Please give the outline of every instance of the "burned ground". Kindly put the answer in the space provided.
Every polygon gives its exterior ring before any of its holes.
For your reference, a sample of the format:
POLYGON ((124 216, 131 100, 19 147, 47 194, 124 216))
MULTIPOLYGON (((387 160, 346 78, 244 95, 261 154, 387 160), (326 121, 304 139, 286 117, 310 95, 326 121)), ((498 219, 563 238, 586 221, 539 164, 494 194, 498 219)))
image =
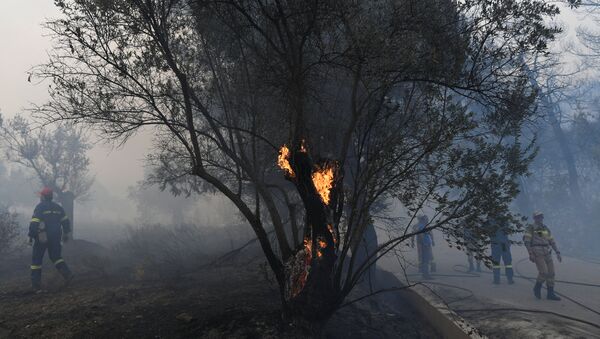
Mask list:
MULTIPOLYGON (((230 262, 226 265, 198 269, 169 278, 157 278, 150 270, 144 271, 135 266, 117 265, 110 259, 111 252, 91 242, 76 241, 66 246, 65 256, 78 276, 72 285, 64 289, 58 275, 49 265, 44 267, 45 294, 32 294, 28 288, 28 256, 26 251, 17 257, 3 262, 0 268, 0 338, 29 338, 33 337, 56 338, 108 337, 137 338, 285 338, 302 337, 296 331, 282 323, 277 285, 270 279, 261 258, 243 262, 230 262)), ((437 336, 408 306, 395 296, 382 294, 345 307, 338 311, 330 321, 323 334, 323 338, 431 338, 437 336)), ((358 297, 368 292, 359 289, 349 298, 358 297)))

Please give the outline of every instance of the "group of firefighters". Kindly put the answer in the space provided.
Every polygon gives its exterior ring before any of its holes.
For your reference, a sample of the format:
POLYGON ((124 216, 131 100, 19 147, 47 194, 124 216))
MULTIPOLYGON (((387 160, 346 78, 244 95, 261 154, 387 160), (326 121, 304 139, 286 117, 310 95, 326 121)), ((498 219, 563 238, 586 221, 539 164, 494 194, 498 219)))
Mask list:
MULTIPOLYGON (((555 270, 551 251, 555 251, 557 259, 561 263, 562 258, 549 228, 544 223, 544 214, 536 211, 533 215, 534 223, 526 228, 523 235, 523 242, 529 254, 529 260, 537 266, 538 274, 533 292, 537 299, 541 299, 541 286, 546 283, 548 300, 561 300, 554 292, 554 284, 555 270)), ((500 271, 504 265, 507 284, 514 284, 511 249, 511 242, 508 236, 507 229, 497 222, 492 221, 488 224, 493 227, 490 236, 491 258, 494 284, 500 284, 500 271)), ((424 231, 429 223, 428 217, 424 215, 419 215, 413 230, 418 235, 412 238, 412 245, 414 249, 416 241, 418 254, 419 270, 425 280, 432 279, 430 272, 435 272, 436 268, 432 248, 435 244, 432 231, 424 231)), ((476 241, 471 230, 465 229, 464 236, 470 272, 476 271, 481 272, 481 261, 473 255, 477 250, 474 244, 476 241)))
MULTIPOLYGON (((51 260, 67 284, 74 278, 62 256, 62 242, 68 241, 71 230, 70 221, 63 208, 53 201, 53 191, 49 188, 44 188, 40 193, 40 203, 36 206, 30 223, 28 236, 33 247, 31 270, 31 279, 32 287, 35 292, 41 292, 42 262, 46 250, 51 260)), ((547 288, 547 300, 561 300, 554 292, 554 279, 555 273, 552 255, 552 249, 556 254, 558 261, 562 261, 561 255, 550 231, 543 222, 544 214, 536 211, 533 215, 534 224, 528 226, 523 235, 523 241, 529 254, 530 261, 534 263, 538 270, 538 277, 533 291, 536 298, 541 299, 541 288, 545 281, 547 288)), ((510 248, 511 244, 506 230, 496 222, 489 223, 495 228, 495 232, 490 238, 493 279, 493 284, 500 284, 501 260, 503 264, 508 284, 514 284, 511 252, 510 248)), ((413 231, 418 235, 412 238, 412 247, 417 246, 419 262, 419 269, 424 279, 431 279, 430 272, 436 271, 432 248, 435 244, 433 234, 429 231, 424 231, 429 223, 428 216, 420 215, 413 231)), ((475 247, 468 244, 473 244, 475 240, 470 230, 465 230, 464 238, 467 245, 467 253, 469 264, 469 273, 476 270, 481 272, 481 264, 479 259, 474 258, 475 247), (477 268, 473 261, 477 262, 477 268)))

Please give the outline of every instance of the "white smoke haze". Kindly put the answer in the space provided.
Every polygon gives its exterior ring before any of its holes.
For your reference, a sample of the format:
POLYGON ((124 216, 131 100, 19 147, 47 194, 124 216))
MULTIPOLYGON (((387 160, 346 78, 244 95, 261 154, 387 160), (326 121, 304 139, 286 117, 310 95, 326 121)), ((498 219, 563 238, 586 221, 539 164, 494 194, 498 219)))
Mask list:
MULTIPOLYGON (((173 195, 168 188, 164 191, 143 181, 150 170, 146 159, 154 143, 152 130, 142 128, 122 145, 101 139, 95 131, 86 131, 89 142, 93 145, 87 154, 90 159, 89 173, 95 178, 88 198, 75 201, 74 238, 100 244, 104 253, 113 252, 110 265, 100 261, 78 265, 98 265, 102 271, 111 265, 114 272, 121 261, 137 269, 133 274, 149 278, 177 277, 188 268, 197 269, 252 242, 253 248, 238 259, 264 258, 252 229, 231 201, 219 193, 173 195)), ((530 175, 518 178, 520 193, 511 204, 512 211, 521 215, 530 223, 533 211, 542 211, 562 253, 574 260, 600 263, 600 208, 600 104, 599 89, 600 43, 591 49, 582 42, 586 32, 600 34, 600 13, 589 13, 586 8, 572 9, 560 3, 562 13, 553 20, 565 29, 550 47, 551 54, 545 62, 551 67, 529 70, 535 76, 540 96, 536 104, 540 118, 523 127, 523 139, 535 139, 539 150, 529 169, 530 175)), ((47 62, 52 42, 41 24, 60 15, 52 0, 0 0, 0 113, 4 122, 20 114, 37 126, 29 109, 48 100, 48 83, 29 82, 31 68, 47 62)), ((25 245, 28 224, 42 185, 33 171, 8 160, 2 150, 0 154, 0 213, 13 213, 18 223, 18 237, 12 233, 17 249, 22 254, 29 250, 25 245)), ((406 207, 396 200, 388 199, 386 208, 373 214, 375 234, 380 244, 412 229, 417 220, 406 207)), ((442 274, 456 274, 451 267, 466 263, 466 256, 445 242, 450 232, 435 230, 436 251, 449 255, 440 259, 442 274)), ((401 263, 416 276, 416 254, 406 241, 381 260, 380 266, 396 268, 401 263)), ((514 262, 526 258, 521 243, 522 233, 509 236, 515 243, 514 262)), ((437 206, 424 206, 417 214, 427 214, 433 224, 441 218, 433 216, 437 206)), ((271 225, 266 225, 266 231, 275 243, 271 225)), ((587 290, 570 287, 584 296, 587 290)), ((489 255, 489 247, 486 243, 485 255, 489 255)), ((563 268, 557 265, 558 277, 563 268)), ((568 277, 575 280, 588 281, 577 277, 568 277)))
MULTIPOLYGON (((91 133, 90 137, 94 146, 89 153, 91 160, 90 171, 95 177, 90 199, 77 203, 77 223, 76 236, 111 243, 126 232, 128 226, 143 224, 179 224, 228 225, 241 222, 239 218, 223 197, 211 195, 200 197, 173 197, 170 193, 151 188, 136 197, 146 197, 148 205, 135 200, 139 184, 144 178, 144 160, 152 141, 151 133, 143 131, 131 138, 120 147, 102 142, 91 133)), ((47 84, 28 83, 28 75, 31 68, 46 61, 46 56, 51 47, 51 41, 41 25, 48 19, 57 17, 59 13, 51 1, 21 0, 3 0, 0 5, 0 111, 5 118, 24 113, 33 105, 44 103, 47 98, 47 84)), ((594 30, 594 20, 583 10, 573 10, 561 5, 562 14, 554 20, 564 28, 564 32, 550 49, 560 54, 561 70, 566 74, 583 64, 581 57, 564 51, 582 50, 577 41, 581 27, 594 30)), ((25 220, 37 201, 36 193, 40 187, 33 174, 17 166, 4 162, 2 171, 8 184, 4 186, 1 193, 2 203, 9 206, 25 220)), ((597 219, 586 215, 587 220, 576 220, 582 215, 563 206, 562 199, 558 198, 534 199, 536 203, 531 206, 522 206, 519 199, 515 204, 515 209, 529 217, 532 209, 545 209, 548 216, 547 221, 556 227, 555 231, 559 239, 575 232, 585 233, 585 227, 573 225, 595 225, 597 219)), ((542 162, 554 162, 554 177, 564 175, 564 168, 557 156, 553 158, 547 155, 558 155, 554 137, 550 131, 551 126, 545 126, 546 133, 540 133, 541 156, 534 165, 532 176, 526 180, 530 185, 528 192, 540 191, 536 194, 551 194, 541 192, 539 185, 561 185, 560 179, 547 179, 542 162)), ((587 116, 592 126, 597 120, 597 103, 587 96, 586 100, 561 100, 561 123, 566 132, 575 135, 575 131, 571 132, 576 117, 587 116)), ((600 188, 600 180, 596 180, 595 175, 584 173, 580 180, 588 195, 600 188)), ((595 80, 589 77, 590 68, 570 79, 579 79, 588 83, 595 80)), ((593 170, 593 166, 581 167, 582 172, 593 170)), ((567 94, 582 93, 578 88, 574 88, 567 94)), ((570 249, 577 250, 576 244, 569 244, 570 249)), ((556 189, 552 194, 559 194, 556 189)))

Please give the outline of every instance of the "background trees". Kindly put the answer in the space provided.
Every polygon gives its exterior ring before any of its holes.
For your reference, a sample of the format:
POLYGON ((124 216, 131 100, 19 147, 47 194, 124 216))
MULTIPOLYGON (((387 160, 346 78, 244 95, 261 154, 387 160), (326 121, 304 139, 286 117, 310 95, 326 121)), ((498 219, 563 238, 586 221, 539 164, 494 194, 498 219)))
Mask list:
POLYGON ((517 192, 516 178, 524 174, 533 154, 531 145, 521 143, 521 127, 533 114, 531 108, 535 98, 523 66, 544 49, 556 30, 545 26, 544 16, 557 14, 556 8, 541 1, 260 1, 197 1, 169 0, 90 1, 56 1, 65 17, 47 24, 57 41, 49 62, 38 69, 36 76, 52 80, 51 101, 36 112, 48 121, 71 121, 97 127, 107 139, 123 142, 140 128, 150 128, 156 133, 155 145, 147 160, 154 170, 147 180, 178 193, 218 191, 229 199, 252 227, 278 282, 285 314, 303 323, 318 324, 327 319, 375 261, 414 233, 407 231, 416 214, 425 209, 433 215, 428 230, 441 227, 452 241, 461 243, 462 228, 479 224, 491 216, 519 224, 507 207, 517 192), (393 226, 392 236, 358 263, 355 255, 367 226, 373 222, 375 206, 384 206, 385 199, 398 199, 407 211, 403 224, 393 226), (272 243, 266 233, 270 228, 276 235, 272 243))
POLYGON ((67 124, 59 125, 53 130, 40 128, 36 128, 21 116, 16 117, 3 122, 0 129, 0 139, 8 160, 31 170, 41 185, 52 188, 55 193, 57 201, 62 204, 72 221, 74 216, 74 199, 85 199, 89 193, 93 180, 89 173, 89 159, 86 154, 90 147, 81 130, 67 124))
POLYGON ((11 212, 5 207, 0 207, 0 254, 4 255, 10 252, 15 247, 16 239, 21 235, 18 222, 16 213, 11 212))
POLYGON ((529 175, 522 178, 521 193, 515 204, 524 214, 536 209, 545 211, 549 225, 553 226, 565 252, 574 255, 584 256, 597 255, 599 251, 592 240, 600 235, 597 210, 599 179, 595 159, 595 151, 600 145, 597 140, 595 127, 598 121, 598 13, 598 1, 565 1, 565 35, 551 47, 552 54, 540 58, 528 69, 532 84, 538 88, 538 108, 541 118, 523 133, 536 137, 539 148, 538 155, 530 167, 529 175))

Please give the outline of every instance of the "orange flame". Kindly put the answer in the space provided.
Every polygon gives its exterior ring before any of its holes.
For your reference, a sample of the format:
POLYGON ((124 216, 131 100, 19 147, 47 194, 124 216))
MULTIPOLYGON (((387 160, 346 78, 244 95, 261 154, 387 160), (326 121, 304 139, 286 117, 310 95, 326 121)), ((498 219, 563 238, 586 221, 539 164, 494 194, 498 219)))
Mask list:
POLYGON ((290 152, 289 148, 285 145, 284 145, 280 148, 278 158, 278 166, 285 172, 288 177, 294 178, 295 174, 293 170, 289 161, 290 153, 290 152))
POLYGON ((330 201, 330 193, 333 186, 335 165, 333 162, 329 164, 325 164, 322 166, 315 166, 315 169, 312 174, 312 180, 315 187, 325 205, 328 205, 330 201))
POLYGON ((305 146, 305 141, 303 138, 301 141, 300 148, 300 152, 305 153, 307 153, 307 148, 305 146))
POLYGON ((318 240, 319 247, 323 249, 327 247, 327 243, 326 242, 322 240, 318 240))
POLYGON ((312 250, 312 240, 308 239, 310 238, 305 238, 304 241, 304 246, 307 253, 310 254, 312 250))
POLYGON ((332 224, 328 224, 327 227, 329 231, 330 232, 333 239, 334 244, 338 243, 337 242, 337 239, 335 235, 334 229, 332 224))
POLYGON ((295 278, 292 289, 291 293, 292 297, 297 296, 303 289, 307 282, 311 264, 312 260, 312 241, 308 236, 304 240, 304 249, 302 254, 299 253, 299 255, 303 256, 304 266, 301 273, 295 278))

